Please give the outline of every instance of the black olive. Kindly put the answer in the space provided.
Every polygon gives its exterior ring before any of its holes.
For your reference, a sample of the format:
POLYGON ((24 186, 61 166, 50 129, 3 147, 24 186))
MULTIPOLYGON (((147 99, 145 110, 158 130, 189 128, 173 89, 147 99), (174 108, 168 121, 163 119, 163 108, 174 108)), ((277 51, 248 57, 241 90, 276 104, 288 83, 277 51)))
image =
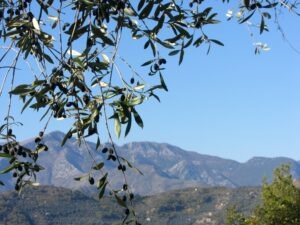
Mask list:
POLYGON ((253 10, 257 7, 256 4, 252 4, 251 6, 250 4, 250 9, 253 10))
POLYGON ((40 171, 40 167, 38 165, 34 165, 34 169, 37 173, 38 172, 40 171))
POLYGON ((135 78, 131 78, 130 81, 131 84, 133 84, 135 80, 133 79, 135 78))
POLYGON ((154 70, 159 70, 159 65, 158 64, 154 64, 154 70))
POLYGON ((30 21, 33 19, 34 15, 30 12, 28 12, 27 15, 30 21))
POLYGON ((9 129, 7 133, 8 136, 11 136, 12 134, 12 129, 9 129))
POLYGON ((69 107, 71 107, 73 104, 73 102, 67 102, 66 106, 69 107))
POLYGON ((16 168, 20 171, 24 170, 22 169, 24 168, 20 165, 16 168))
POLYGON ((161 65, 162 64, 166 64, 166 59, 162 58, 160 60, 159 58, 158 64, 161 65))
POLYGON ((20 187, 17 183, 15 186, 15 190, 18 191, 20 190, 20 187))
POLYGON ((129 196, 131 201, 132 200, 134 199, 134 194, 132 193, 131 192, 129 196))
POLYGON ((107 149, 106 147, 102 149, 102 153, 106 153, 108 151, 108 147, 107 149))
POLYGON ((95 182, 93 177, 91 177, 89 178, 89 182, 92 186, 94 183, 95 182))
POLYGON ((8 9, 7 12, 7 14, 13 15, 14 13, 13 9, 8 9))
POLYGON ((125 99, 125 95, 123 93, 121 96, 121 99, 119 100, 124 101, 125 99))
POLYGON ((36 137, 35 139, 35 143, 39 143, 41 140, 41 138, 40 137, 36 137))

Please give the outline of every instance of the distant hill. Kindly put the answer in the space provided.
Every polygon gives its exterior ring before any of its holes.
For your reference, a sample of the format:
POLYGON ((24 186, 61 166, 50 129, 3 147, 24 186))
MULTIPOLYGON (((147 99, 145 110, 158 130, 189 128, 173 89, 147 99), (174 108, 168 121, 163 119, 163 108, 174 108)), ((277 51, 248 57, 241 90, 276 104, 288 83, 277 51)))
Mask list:
MULTIPOLYGON (((254 186, 260 185, 263 177, 266 176, 271 181, 272 171, 282 163, 290 163, 292 166, 292 173, 295 178, 300 178, 300 162, 292 159, 280 157, 281 158, 271 158, 255 157, 244 163, 213 156, 205 155, 194 152, 184 150, 178 147, 167 144, 162 144, 150 142, 134 142, 117 147, 119 154, 124 156, 127 159, 136 167, 143 172, 143 176, 137 173, 133 170, 127 170, 128 180, 134 192, 143 195, 150 195, 171 190, 197 186, 202 187, 220 186, 229 187, 254 186)), ((105 164, 105 170, 109 171, 109 178, 113 187, 121 187, 123 180, 120 173, 114 168, 117 166, 106 160, 106 156, 99 151, 95 151, 95 143, 87 142, 90 153, 84 148, 78 146, 75 138, 72 138, 61 148, 61 140, 65 137, 63 133, 57 131, 47 134, 44 138, 45 142, 49 147, 49 151, 41 154, 38 162, 46 168, 38 174, 38 181, 43 185, 52 185, 81 191, 90 194, 95 192, 95 188, 91 187, 87 181, 75 182, 73 178, 81 175, 89 171, 92 161, 90 154, 94 156, 96 160, 104 160, 105 164)), ((7 185, 0 188, 2 190, 9 190, 13 188, 13 181, 11 177, 6 175, 1 176, 1 180, 5 181, 7 185)), ((28 140, 23 142, 28 146, 34 146, 33 140, 28 140)), ((0 167, 4 166, 3 159, 0 165, 0 167)))
MULTIPOLYGON (((4 193, 0 194, 0 224, 10 225, 14 225, 18 224, 23 225, 50 225, 54 224, 59 225, 112 225, 121 224, 123 213, 123 209, 115 203, 113 198, 105 197, 100 201, 94 199, 83 194, 78 191, 72 191, 67 189, 54 187, 41 187, 28 187, 22 192, 20 196, 14 191, 4 193)), ((135 207, 137 216, 142 224, 187 225, 223 225, 226 211, 226 207, 234 205, 247 214, 259 201, 260 194, 258 188, 245 188, 231 189, 223 187, 216 187, 214 188, 192 188, 169 192, 147 197, 137 197, 135 201, 135 207)))

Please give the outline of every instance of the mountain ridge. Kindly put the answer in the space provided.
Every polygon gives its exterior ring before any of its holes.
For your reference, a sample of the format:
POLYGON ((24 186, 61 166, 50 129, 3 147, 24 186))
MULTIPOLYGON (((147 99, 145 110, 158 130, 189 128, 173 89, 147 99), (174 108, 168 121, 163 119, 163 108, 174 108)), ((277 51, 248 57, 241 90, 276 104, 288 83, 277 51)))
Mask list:
MULTIPOLYGON (((149 142, 133 142, 121 145, 116 147, 119 155, 124 157, 144 174, 143 176, 130 169, 126 171, 128 182, 135 193, 142 195, 150 195, 171 190, 198 186, 200 187, 223 186, 228 187, 259 186, 264 176, 270 181, 272 177, 273 170, 283 163, 290 163, 292 166, 292 175, 296 178, 300 178, 300 162, 286 157, 277 157, 273 158, 261 157, 254 157, 243 163, 236 161, 215 156, 198 153, 194 151, 186 151, 179 147, 165 143, 149 142)), ((64 146, 61 146, 61 142, 65 134, 59 131, 55 131, 44 135, 43 142, 49 146, 49 151, 41 154, 38 161, 45 169, 38 174, 38 182, 44 185, 52 185, 77 190, 82 190, 89 194, 94 194, 97 190, 89 185, 87 179, 81 182, 74 181, 74 177, 77 177, 87 173, 90 169, 94 161, 99 162, 103 161, 105 165, 103 170, 109 174, 108 178, 111 182, 111 187, 119 189, 123 184, 123 179, 122 174, 118 172, 116 168, 118 165, 106 160, 107 156, 99 150, 95 150, 96 144, 87 140, 86 145, 89 150, 87 151, 84 146, 78 147, 76 138, 68 139, 64 146), (94 155, 94 159, 91 159, 90 154, 94 155)), ((4 181, 9 185, 3 190, 8 190, 13 188, 13 180, 6 175, 4 181)), ((35 146, 34 139, 28 139, 21 143, 32 149, 35 146)), ((97 179, 101 176, 95 171, 91 174, 97 179)))

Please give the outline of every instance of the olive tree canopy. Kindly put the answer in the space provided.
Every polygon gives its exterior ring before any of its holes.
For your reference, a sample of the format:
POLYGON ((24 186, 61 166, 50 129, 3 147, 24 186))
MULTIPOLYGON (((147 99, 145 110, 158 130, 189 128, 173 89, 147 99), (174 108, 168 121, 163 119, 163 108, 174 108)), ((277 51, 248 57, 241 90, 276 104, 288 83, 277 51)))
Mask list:
MULTIPOLYGON (((122 188, 130 200, 134 197, 127 184, 125 174, 126 166, 133 167, 126 159, 119 156, 112 139, 128 135, 133 124, 144 127, 142 117, 135 108, 150 98, 159 100, 159 91, 168 91, 163 74, 168 65, 168 57, 176 56, 180 65, 188 48, 206 45, 208 53, 213 45, 223 46, 217 35, 209 35, 206 28, 219 23, 218 8, 228 8, 229 0, 215 1, 195 0, 191 1, 175 0, 141 0, 137 1, 123 0, 0 0, 0 70, 1 78, 0 97, 4 96, 3 91, 8 90, 9 104, 0 108, 7 111, 6 118, 1 118, 0 131, 0 156, 8 161, 8 166, 1 169, 0 174, 11 173, 16 179, 15 189, 20 190, 25 184, 33 184, 37 174, 43 167, 38 164, 38 155, 49 149, 43 142, 43 135, 50 120, 54 118, 58 120, 65 119, 73 122, 62 142, 62 146, 72 136, 76 136, 79 144, 84 145, 85 138, 92 136, 96 138, 97 146, 107 156, 107 160, 114 161, 117 169, 124 174, 124 184, 122 188), (20 113, 29 109, 37 112, 38 117, 45 125, 43 131, 37 131, 36 145, 35 149, 29 149, 19 143, 14 131, 22 121, 15 121, 11 109, 15 100, 12 96, 18 96, 23 107, 20 113), (146 60, 132 66, 126 59, 126 55, 120 55, 119 48, 122 40, 126 40, 128 46, 142 43, 141 48, 145 50, 146 60), (105 133, 109 136, 110 147, 103 146, 101 137, 105 133), (19 73, 31 82, 23 83, 16 78, 19 73), (105 128, 100 130, 99 125, 105 128)), ((298 0, 246 0, 236 3, 239 10, 236 14, 229 10, 227 14, 228 20, 234 18, 241 24, 247 23, 251 20, 256 23, 260 34, 268 31, 268 23, 273 20, 277 22, 277 15, 284 10, 297 15, 298 0)), ((105 173, 97 183, 101 199, 109 182, 105 173)), ((126 215, 131 214, 131 205, 121 198, 118 191, 112 191, 119 204, 126 208, 126 215)), ((90 170, 100 171, 104 166, 104 162, 95 161, 90 170)), ((256 47, 256 53, 267 47, 263 45, 256 47)), ((91 176, 88 181, 93 184, 94 180, 91 176)))

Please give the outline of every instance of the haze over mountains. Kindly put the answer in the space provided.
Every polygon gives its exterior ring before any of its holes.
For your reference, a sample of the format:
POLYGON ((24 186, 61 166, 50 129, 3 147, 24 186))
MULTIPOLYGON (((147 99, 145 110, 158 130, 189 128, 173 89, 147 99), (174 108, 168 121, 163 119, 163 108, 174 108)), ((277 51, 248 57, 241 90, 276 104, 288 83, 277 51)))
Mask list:
MULTIPOLYGON (((136 167, 143 172, 143 176, 133 170, 129 169, 126 172, 128 176, 128 180, 134 192, 141 195, 150 195, 170 190, 199 186, 203 187, 214 186, 236 187, 247 186, 259 186, 264 176, 271 180, 273 170, 281 164, 286 163, 290 163, 292 167, 292 173, 295 178, 300 178, 300 163, 292 159, 283 157, 273 158, 255 157, 244 163, 213 156, 204 155, 194 152, 184 150, 172 145, 149 142, 134 142, 117 147, 119 154, 123 156, 136 167)), ((95 151, 95 143, 87 142, 87 146, 90 152, 85 147, 78 147, 75 137, 68 140, 65 145, 61 148, 61 141, 65 135, 61 132, 57 131, 48 134, 44 136, 44 142, 49 146, 49 151, 40 154, 38 162, 46 169, 39 173, 38 180, 42 185, 52 185, 90 193, 97 191, 95 187, 91 187, 87 180, 75 181, 74 178, 87 173, 92 165, 91 152, 97 162, 103 160, 105 163, 104 171, 109 171, 109 178, 112 186, 117 188, 122 187, 123 181, 122 174, 115 169, 117 165, 111 163, 101 151, 95 151)), ((0 179, 7 184, 0 190, 6 190, 13 189, 13 181, 9 176, 5 176, 0 179)), ((23 143, 29 147, 34 145, 33 140, 28 140, 23 143)), ((0 159, 0 164, 3 165, 3 159, 0 159)), ((94 174, 96 177, 102 174, 94 174)))

